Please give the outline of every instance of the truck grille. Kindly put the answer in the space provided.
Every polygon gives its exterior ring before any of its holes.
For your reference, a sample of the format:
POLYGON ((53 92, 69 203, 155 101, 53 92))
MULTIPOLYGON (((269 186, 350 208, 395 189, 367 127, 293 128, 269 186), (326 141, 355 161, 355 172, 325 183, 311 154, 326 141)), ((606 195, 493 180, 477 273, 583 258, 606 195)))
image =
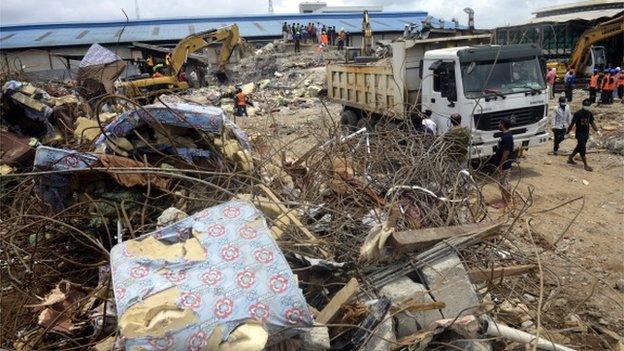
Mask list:
POLYGON ((498 125, 501 120, 508 117, 512 122, 512 128, 535 123, 543 118, 546 107, 546 105, 539 105, 530 107, 509 110, 478 114, 474 115, 475 126, 479 130, 489 131, 498 129, 498 125))

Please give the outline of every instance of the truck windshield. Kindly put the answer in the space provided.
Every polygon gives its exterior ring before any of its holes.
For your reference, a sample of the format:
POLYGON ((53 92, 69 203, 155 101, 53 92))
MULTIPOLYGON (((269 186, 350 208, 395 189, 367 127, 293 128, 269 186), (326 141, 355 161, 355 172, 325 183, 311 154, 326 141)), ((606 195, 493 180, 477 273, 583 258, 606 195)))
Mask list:
POLYGON ((507 94, 545 89, 544 80, 538 59, 534 57, 501 60, 493 61, 461 62, 461 69, 464 92, 467 98, 472 98, 479 97, 493 93, 498 94, 507 94))

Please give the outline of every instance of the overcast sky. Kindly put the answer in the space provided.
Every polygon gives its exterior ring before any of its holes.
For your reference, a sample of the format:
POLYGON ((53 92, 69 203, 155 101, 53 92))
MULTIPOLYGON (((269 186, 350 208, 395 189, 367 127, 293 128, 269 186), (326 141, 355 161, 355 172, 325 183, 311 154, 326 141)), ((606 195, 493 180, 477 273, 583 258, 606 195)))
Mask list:
MULTIPOLYGON (((569 2, 572 0, 497 0, 369 0, 361 1, 351 0, 327 0, 328 5, 382 5, 385 11, 406 11, 423 10, 435 17, 442 17, 447 21, 456 16, 463 24, 468 20, 462 10, 466 7, 472 7, 475 11, 475 20, 477 28, 486 28, 522 22, 531 17, 531 12, 541 7, 569 2)), ((136 18, 135 0, 0 0, 0 24, 77 21, 112 20, 123 20, 122 8, 131 19, 136 18)), ((268 9, 268 0, 240 0, 236 1, 220 0, 138 0, 140 18, 185 17, 192 17, 208 15, 267 13, 268 9)), ((298 13, 298 0, 274 0, 275 13, 298 13)))

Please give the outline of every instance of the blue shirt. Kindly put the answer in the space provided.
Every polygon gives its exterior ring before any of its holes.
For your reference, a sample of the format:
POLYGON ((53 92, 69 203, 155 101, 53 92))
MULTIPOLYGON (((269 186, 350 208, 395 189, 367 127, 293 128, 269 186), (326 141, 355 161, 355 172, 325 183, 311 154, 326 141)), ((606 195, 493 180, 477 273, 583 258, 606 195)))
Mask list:
POLYGON ((493 158, 493 161, 496 166, 500 165, 500 163, 504 151, 510 151, 507 159, 502 166, 502 170, 507 170, 511 168, 511 165, 513 161, 514 142, 512 133, 508 131, 502 134, 498 143, 498 147, 496 153, 493 158))

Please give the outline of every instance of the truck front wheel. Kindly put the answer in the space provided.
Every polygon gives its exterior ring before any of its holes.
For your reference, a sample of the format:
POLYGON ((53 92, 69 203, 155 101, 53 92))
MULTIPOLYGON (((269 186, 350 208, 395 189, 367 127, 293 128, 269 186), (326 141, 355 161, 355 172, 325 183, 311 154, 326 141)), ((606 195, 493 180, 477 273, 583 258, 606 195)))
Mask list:
POLYGON ((341 124, 346 127, 351 131, 355 131, 357 127, 358 121, 359 120, 358 116, 354 111, 350 110, 343 110, 341 113, 341 124))

